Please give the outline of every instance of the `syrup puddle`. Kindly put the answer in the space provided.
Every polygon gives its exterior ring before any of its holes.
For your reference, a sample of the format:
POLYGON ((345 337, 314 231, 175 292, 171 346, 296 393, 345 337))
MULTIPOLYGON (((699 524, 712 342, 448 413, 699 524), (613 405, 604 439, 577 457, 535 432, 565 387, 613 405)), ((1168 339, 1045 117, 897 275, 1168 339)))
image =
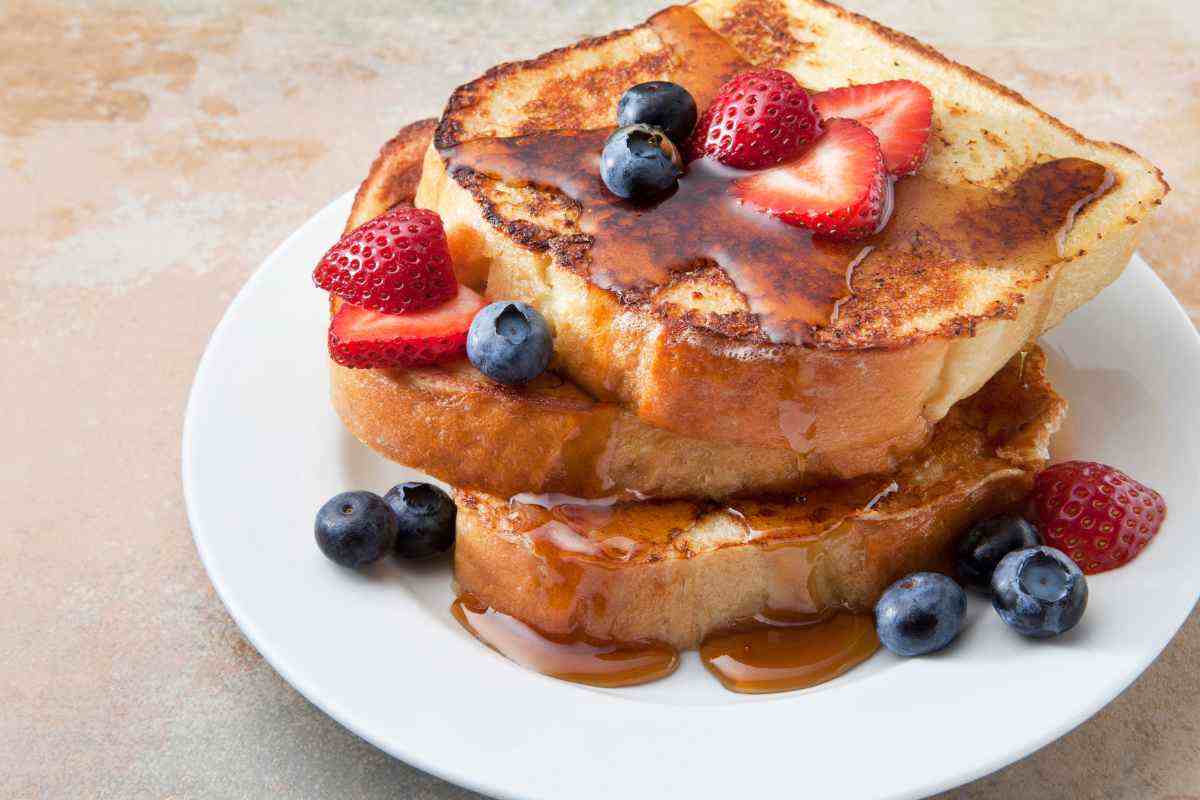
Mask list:
POLYGON ((872 618, 867 615, 838 613, 827 617, 786 617, 761 615, 726 632, 712 635, 701 644, 700 655, 705 667, 729 690, 741 693, 770 693, 808 688, 832 680, 871 657, 879 647, 872 618))
POLYGON ((543 633, 513 617, 486 607, 473 597, 465 596, 455 600, 451 607, 452 614, 464 628, 482 642, 516 663, 551 677, 592 686, 611 688, 635 685, 653 681, 674 673, 679 663, 679 653, 668 645, 656 642, 628 643, 606 641, 579 634, 561 636, 543 633))

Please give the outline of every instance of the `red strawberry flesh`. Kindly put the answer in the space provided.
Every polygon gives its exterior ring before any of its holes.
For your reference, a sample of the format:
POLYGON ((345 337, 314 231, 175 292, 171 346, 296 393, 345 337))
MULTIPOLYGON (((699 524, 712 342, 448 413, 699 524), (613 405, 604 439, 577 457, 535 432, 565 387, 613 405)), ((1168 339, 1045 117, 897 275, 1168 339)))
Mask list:
POLYGON ((440 217, 432 211, 405 206, 392 210, 345 235, 323 258, 314 271, 313 277, 316 285, 342 297, 353 305, 392 314, 417 312, 435 307, 456 297, 457 286, 446 238, 440 217))
POLYGON ((458 287, 456 297, 435 309, 411 314, 387 314, 344 303, 331 320, 328 338, 330 356, 344 366, 360 368, 425 366, 453 360, 464 356, 467 332, 475 315, 485 304, 480 296, 467 287, 458 287))
POLYGON ((922 165, 927 155, 932 121, 932 95, 923 84, 907 80, 897 80, 880 83, 838 88, 815 94, 813 100, 822 119, 841 118, 853 119, 867 126, 879 138, 888 174, 899 177, 913 173, 922 165))
POLYGON ((685 150, 690 159, 709 156, 728 166, 744 169, 760 169, 777 165, 798 155, 821 131, 820 119, 809 95, 789 73, 775 69, 744 71, 724 84, 711 104, 703 113, 685 150))
POLYGON ((1037 524, 1045 543, 1063 551, 1087 574, 1094 574, 1119 567, 1136 557, 1157 533, 1165 517, 1166 505, 1160 494, 1115 468, 1095 462, 1072 461, 1051 466, 1037 476, 1030 500, 1031 516, 1037 524))
POLYGON ((744 203, 793 225, 812 229, 816 235, 839 240, 855 240, 874 233, 884 225, 891 206, 891 183, 885 172, 878 140, 866 127, 851 120, 835 119, 827 121, 825 133, 800 158, 778 167, 753 174, 734 183, 733 192, 744 203))

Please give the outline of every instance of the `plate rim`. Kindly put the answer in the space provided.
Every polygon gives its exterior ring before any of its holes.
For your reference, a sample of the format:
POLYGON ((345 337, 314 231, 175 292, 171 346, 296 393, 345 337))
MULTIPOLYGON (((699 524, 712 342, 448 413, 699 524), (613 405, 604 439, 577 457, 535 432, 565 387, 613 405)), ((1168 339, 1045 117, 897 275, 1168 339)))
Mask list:
MULTIPOLYGON (((187 515, 194 543, 211 584, 240 631, 270 665, 290 686, 339 724, 387 754, 451 783, 493 797, 515 800, 535 796, 475 778, 469 770, 447 767, 446 760, 427 755, 420 747, 406 747, 376 734, 363 720, 290 666, 242 605, 232 587, 215 567, 215 557, 203 535, 197 508, 194 457, 196 432, 202 412, 197 402, 198 389, 213 369, 216 347, 232 330, 234 317, 280 259, 319 220, 350 202, 355 190, 349 190, 318 210, 273 249, 241 286, 209 336, 189 388, 181 439, 181 479, 187 515)), ((1095 707, 1082 707, 1062 722, 1006 751, 1009 755, 993 758, 967 768, 942 773, 942 777, 889 796, 899 798, 918 798, 963 785, 1019 761, 1077 728, 1126 691, 1164 651, 1190 616, 1190 612, 1182 616, 1155 652, 1144 651, 1129 674, 1121 676, 1115 693, 1095 707)), ((1125 269, 1143 268, 1170 300, 1170 310, 1186 322, 1196 349, 1200 352, 1200 334, 1176 297, 1136 251, 1125 269)), ((1200 597, 1193 600, 1193 610, 1200 597)))

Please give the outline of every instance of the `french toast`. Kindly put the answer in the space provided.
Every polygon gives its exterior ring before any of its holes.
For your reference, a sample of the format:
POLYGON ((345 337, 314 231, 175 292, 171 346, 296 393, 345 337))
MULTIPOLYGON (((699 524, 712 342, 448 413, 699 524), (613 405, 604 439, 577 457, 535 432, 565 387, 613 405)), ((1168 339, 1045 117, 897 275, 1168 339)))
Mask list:
MULTIPOLYGON (((466 629, 512 659, 545 673, 599 685, 626 685, 668 675, 683 649, 701 646, 703 663, 734 691, 774 691, 826 681, 885 646, 908 655, 944 647, 962 626, 963 589, 938 572, 982 566, 978 537, 1026 552, 1039 533, 1023 516, 1036 480, 1074 498, 1091 486, 1055 483, 1043 469, 1067 404, 1050 386, 1036 338, 1115 279, 1131 255, 1141 223, 1169 190, 1159 171, 1129 149, 1086 139, 1013 93, 910 39, 820 0, 697 0, 662 11, 642 25, 492 70, 455 91, 440 120, 413 123, 385 145, 359 190, 344 235, 313 271, 316 284, 331 292, 332 403, 350 431, 377 452, 453 484, 455 501, 431 485, 403 484, 376 501, 395 515, 412 553, 453 551, 456 599, 451 611, 466 629), (910 647, 909 633, 865 614, 910 591, 897 608, 916 614, 921 585, 959 603, 936 612, 949 637, 910 647), (784 669, 765 682, 754 678, 758 656, 784 669)), ((1129 482, 1106 485, 1113 500, 1130 503, 1140 537, 1113 539, 1116 506, 1088 524, 1047 523, 1044 535, 1120 549, 1119 561, 1151 536, 1146 500, 1119 494, 1129 482)))
MULTIPOLYGON (((801 457, 789 447, 762 447, 699 438, 652 425, 619 404, 599 401, 558 374, 549 372, 517 391, 493 383, 465 361, 430 367, 362 370, 331 363, 331 399, 345 425, 357 438, 391 460, 420 469, 455 486, 507 497, 524 492, 589 498, 613 496, 719 498, 790 492, 827 480, 861 472, 850 460, 830 464, 817 456, 801 457)), ((344 230, 350 231, 398 205, 413 202, 422 160, 437 124, 432 119, 407 125, 385 144, 358 191, 344 230)))
POLYGON ((887 28, 819 0, 700 0, 684 8, 670 9, 640 26, 545 54, 531 61, 501 65, 453 93, 425 157, 415 202, 442 215, 460 280, 494 297, 528 302, 545 316, 555 332, 555 370, 598 401, 617 404, 651 426, 702 440, 796 452, 802 470, 845 477, 888 471, 927 442, 934 424, 958 401, 976 391, 1021 348, 1116 278, 1129 259, 1142 221, 1168 189, 1157 169, 1122 146, 1091 141, 994 82, 887 28), (580 228, 586 209, 560 191, 508 174, 470 148, 479 142, 567 129, 600 129, 610 125, 616 99, 627 86, 645 80, 673 80, 692 90, 701 106, 722 78, 748 65, 781 67, 812 89, 905 77, 929 86, 936 102, 931 150, 922 174, 927 187, 897 197, 918 219, 852 266, 847 294, 828 318, 807 321, 791 338, 771 334, 727 274, 702 258, 637 291, 598 286, 589 252, 598 241, 580 228), (1052 191, 1012 195, 1023 177, 1066 159, 1085 159, 1104 167, 1106 186, 1082 200, 1060 235, 1027 216, 1058 199, 1052 191), (955 191, 980 194, 991 213, 956 228, 954 212, 920 200, 955 191))
POLYGON ((604 640, 665 642, 679 648, 695 648, 708 634, 767 610, 781 608, 804 612, 869 611, 886 586, 912 571, 945 568, 952 544, 974 521, 1018 508, 1048 456, 1048 443, 1066 412, 1066 403, 1048 386, 1041 350, 1018 354, 977 393, 956 405, 936 426, 930 444, 889 475, 821 486, 794 498, 735 501, 725 504, 688 500, 540 507, 536 497, 503 498, 474 491, 457 491, 458 516, 454 563, 458 591, 549 634, 581 633, 604 640))

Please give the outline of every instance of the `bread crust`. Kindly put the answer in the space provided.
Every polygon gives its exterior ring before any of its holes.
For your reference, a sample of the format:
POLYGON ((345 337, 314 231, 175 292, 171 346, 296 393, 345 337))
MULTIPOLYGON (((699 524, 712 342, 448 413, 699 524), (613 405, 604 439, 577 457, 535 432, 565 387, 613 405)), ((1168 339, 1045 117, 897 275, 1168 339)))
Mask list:
MULTIPOLYGON (((924 81, 934 90, 936 129, 927 174, 946 183, 1003 186, 1034 163, 1070 155, 1101 162, 1117 176, 1118 188, 1083 210, 1065 241, 1066 259, 983 286, 1001 272, 966 271, 936 306, 903 299, 910 292, 894 291, 888 304, 845 304, 840 321, 808 346, 771 344, 745 320, 744 304, 710 280, 699 287, 724 298, 721 313, 702 313, 682 300, 696 287, 685 282, 662 291, 661 302, 631 304, 588 281, 556 242, 555 231, 570 230, 570 209, 543 190, 507 186, 465 169, 450 175, 436 147, 427 151, 416 203, 437 210, 445 220, 460 278, 498 298, 520 299, 539 308, 553 325, 558 372, 600 401, 621 405, 652 426, 701 439, 772 449, 786 448, 847 475, 884 471, 927 442, 931 427, 957 401, 978 390, 1011 356, 1119 276, 1134 250, 1141 222, 1169 189, 1158 170, 1125 147, 1090 141, 1011 91, 896 32, 818 0, 700 0, 689 7, 751 62, 786 68, 813 88, 907 77, 924 81)), ((446 148, 474 138, 606 125, 618 93, 634 81, 675 77, 684 66, 651 26, 645 25, 494 69, 455 92, 437 129, 437 144, 446 148)))
POLYGON ((839 609, 868 612, 885 587, 909 572, 928 569, 946 570, 954 541, 974 521, 1020 507, 1046 458, 1049 439, 1065 414, 1066 404, 1047 384, 1041 352, 1016 357, 980 393, 956 406, 939 425, 930 445, 890 475, 818 488, 799 498, 718 504, 672 501, 625 504, 594 522, 594 508, 555 512, 477 492, 459 491, 455 568, 457 587, 490 606, 550 633, 580 633, 622 641, 657 640, 682 648, 696 647, 708 633, 768 609, 811 612, 839 609))

